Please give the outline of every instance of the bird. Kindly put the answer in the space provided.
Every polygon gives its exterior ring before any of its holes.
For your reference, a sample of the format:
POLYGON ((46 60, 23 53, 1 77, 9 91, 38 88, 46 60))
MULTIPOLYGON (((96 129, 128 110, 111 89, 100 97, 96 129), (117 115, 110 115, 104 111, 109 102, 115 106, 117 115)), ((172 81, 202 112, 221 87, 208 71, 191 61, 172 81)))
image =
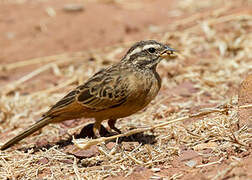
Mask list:
POLYGON ((108 127, 118 133, 122 133, 115 125, 117 119, 129 116, 139 111, 147 106, 157 95, 161 87, 161 79, 156 70, 157 66, 162 59, 170 59, 174 55, 175 49, 171 48, 167 45, 161 43, 154 40, 146 40, 137 42, 131 47, 129 49, 119 62, 112 65, 97 72, 84 83, 78 86, 67 94, 47 111, 41 117, 37 122, 1 146, 0 150, 5 150, 48 124, 61 122, 67 120, 82 118, 94 118, 95 122, 93 128, 93 132, 96 137, 100 137, 100 130, 102 121, 108 120, 108 127))

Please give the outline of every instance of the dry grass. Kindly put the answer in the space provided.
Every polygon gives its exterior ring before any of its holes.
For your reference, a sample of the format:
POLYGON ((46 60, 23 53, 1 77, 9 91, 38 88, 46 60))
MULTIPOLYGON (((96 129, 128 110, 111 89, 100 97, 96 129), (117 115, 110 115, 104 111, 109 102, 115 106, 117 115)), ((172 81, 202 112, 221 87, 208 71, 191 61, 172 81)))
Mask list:
MULTIPOLYGON (((237 129, 233 127, 238 123, 237 108, 237 93, 232 89, 238 89, 244 76, 252 71, 252 35, 251 31, 252 17, 246 9, 227 14, 230 10, 252 1, 233 1, 224 6, 218 1, 212 4, 208 1, 182 1, 178 5, 178 10, 187 13, 194 13, 194 15, 174 22, 167 31, 153 35, 163 42, 167 42, 180 51, 181 55, 175 62, 162 62, 158 68, 163 80, 162 90, 158 96, 145 111, 124 119, 118 123, 119 128, 126 132, 132 127, 151 127, 168 122, 173 119, 184 117, 191 118, 192 111, 197 112, 209 105, 219 107, 214 110, 210 110, 211 114, 196 117, 189 123, 185 124, 181 121, 162 127, 142 130, 148 135, 156 135, 156 142, 152 144, 140 144, 134 147, 132 151, 125 149, 119 142, 109 151, 102 146, 98 147, 99 152, 96 156, 80 160, 75 157, 64 152, 57 146, 35 152, 31 150, 27 152, 12 149, 0 152, 0 180, 9 177, 20 179, 32 179, 44 176, 49 179, 59 179, 63 178, 72 179, 101 179, 106 177, 119 175, 128 176, 132 173, 137 165, 148 167, 156 167, 160 164, 168 168, 173 158, 180 154, 181 146, 196 150, 201 150, 201 146, 210 146, 208 142, 213 142, 213 150, 209 156, 223 157, 213 164, 221 163, 228 155, 227 149, 243 152, 247 151, 252 139, 252 135, 248 131, 247 127, 237 129), (188 95, 178 94, 175 89, 184 82, 189 82, 198 90, 188 95), (197 12, 197 8, 191 4, 203 7, 215 6, 211 10, 203 13, 197 12)), ((82 82, 99 69, 109 63, 116 62, 120 53, 125 50, 131 43, 120 44, 104 49, 92 51, 58 55, 52 57, 40 58, 2 66, 0 69, 11 70, 24 67, 30 63, 40 63, 40 67, 29 74, 1 89, 0 106, 0 132, 4 134, 15 135, 34 121, 35 117, 46 111, 47 107, 64 95, 65 91, 82 82), (50 69, 55 76, 62 78, 63 84, 26 95, 21 95, 18 90, 30 85, 28 80, 50 69), (95 61, 88 61, 92 57, 95 61)), ((55 125, 50 125, 39 135, 30 137, 21 142, 20 147, 31 147, 29 143, 38 141, 42 136, 47 136, 50 141, 54 137, 61 136, 55 125)), ((233 163, 225 170, 216 175, 211 175, 207 178, 219 179, 223 177, 240 163, 240 158, 233 156, 233 163)), ((213 165, 210 163, 197 165, 196 168, 213 165)), ((183 172, 174 175, 174 179, 182 176, 183 172)), ((69 129, 70 133, 74 129, 69 129)))

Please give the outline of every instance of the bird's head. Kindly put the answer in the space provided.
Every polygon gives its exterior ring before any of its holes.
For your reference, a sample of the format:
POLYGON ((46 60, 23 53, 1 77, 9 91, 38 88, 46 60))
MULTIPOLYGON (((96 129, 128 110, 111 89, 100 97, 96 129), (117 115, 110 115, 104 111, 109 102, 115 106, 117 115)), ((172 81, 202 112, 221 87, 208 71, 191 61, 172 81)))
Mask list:
POLYGON ((137 67, 142 68, 148 68, 152 69, 156 67, 159 62, 163 59, 168 59, 172 57, 173 53, 175 50, 169 47, 168 46, 153 40, 148 40, 146 41, 141 41, 134 44, 128 51, 122 60, 122 62, 131 64, 137 67))

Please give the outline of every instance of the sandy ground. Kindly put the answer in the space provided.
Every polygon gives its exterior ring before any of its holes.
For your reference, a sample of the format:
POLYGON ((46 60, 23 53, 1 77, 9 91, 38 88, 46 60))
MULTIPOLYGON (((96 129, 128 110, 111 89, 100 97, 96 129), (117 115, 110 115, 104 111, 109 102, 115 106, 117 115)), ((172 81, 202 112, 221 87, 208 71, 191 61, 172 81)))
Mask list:
MULTIPOLYGON (((111 142, 107 145, 109 149, 115 149, 114 159, 109 155, 104 155, 97 145, 88 150, 76 150, 68 139, 68 134, 74 134, 91 120, 70 121, 49 127, 6 151, 0 152, 0 179, 7 179, 60 179, 165 179, 252 179, 252 165, 251 136, 246 128, 236 127, 240 116, 236 107, 242 80, 250 73, 252 68, 251 51, 252 4, 251 0, 214 1, 178 0, 143 0, 139 1, 123 0, 33 0, 1 0, 0 5, 0 78, 1 93, 0 106, 0 134, 1 143, 12 137, 33 122, 66 92, 85 80, 100 68, 118 61, 132 43, 139 40, 154 39, 161 41, 180 51, 181 55, 174 62, 161 64, 158 69, 163 80, 163 86, 156 100, 146 109, 138 114, 120 121, 118 126, 125 132, 133 128, 150 126, 179 117, 198 112, 202 108, 216 107, 223 108, 228 104, 228 113, 214 113, 204 117, 194 118, 163 128, 122 139, 120 142, 111 142), (31 78, 26 75, 32 73, 31 78), (55 64, 47 67, 51 63, 55 64)), ((241 113, 249 118, 246 114, 251 113, 251 109, 241 113)), ((248 125, 247 121, 243 119, 242 124, 248 125)))

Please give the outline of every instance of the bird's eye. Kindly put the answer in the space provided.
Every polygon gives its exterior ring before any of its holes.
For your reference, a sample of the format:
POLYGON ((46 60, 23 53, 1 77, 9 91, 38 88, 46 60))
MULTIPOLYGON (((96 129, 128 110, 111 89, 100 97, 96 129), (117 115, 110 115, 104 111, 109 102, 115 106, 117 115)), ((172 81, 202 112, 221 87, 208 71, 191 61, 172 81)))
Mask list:
POLYGON ((150 48, 147 50, 151 53, 153 53, 157 50, 156 49, 152 47, 153 48, 150 48))

